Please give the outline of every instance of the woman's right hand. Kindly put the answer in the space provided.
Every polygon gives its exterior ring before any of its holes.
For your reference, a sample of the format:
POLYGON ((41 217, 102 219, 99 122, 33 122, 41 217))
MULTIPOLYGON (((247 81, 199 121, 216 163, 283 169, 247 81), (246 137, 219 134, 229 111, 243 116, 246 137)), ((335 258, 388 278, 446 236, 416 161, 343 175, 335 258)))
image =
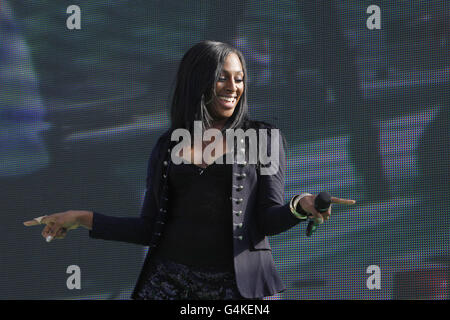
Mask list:
POLYGON ((36 218, 32 220, 24 222, 24 226, 33 226, 37 225, 46 224, 41 234, 48 242, 54 239, 63 239, 66 235, 69 230, 75 229, 82 225, 81 222, 83 217, 92 213, 88 211, 72 210, 62 212, 36 218))

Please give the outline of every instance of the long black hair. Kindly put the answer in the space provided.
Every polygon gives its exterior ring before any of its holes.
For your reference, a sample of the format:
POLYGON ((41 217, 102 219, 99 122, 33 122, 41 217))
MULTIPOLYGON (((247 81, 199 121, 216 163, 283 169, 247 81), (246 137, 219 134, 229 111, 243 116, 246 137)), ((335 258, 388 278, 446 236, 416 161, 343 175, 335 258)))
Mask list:
POLYGON ((219 78, 225 59, 230 53, 234 53, 239 57, 244 75, 244 90, 240 99, 232 115, 227 121, 222 130, 240 128, 248 117, 247 94, 247 71, 245 61, 241 52, 227 43, 206 40, 196 44, 187 51, 183 57, 178 68, 176 79, 175 89, 172 97, 171 110, 171 129, 184 128, 188 130, 193 134, 193 129, 194 121, 202 121, 204 130, 210 127, 212 119, 206 107, 215 91, 215 85, 219 78))

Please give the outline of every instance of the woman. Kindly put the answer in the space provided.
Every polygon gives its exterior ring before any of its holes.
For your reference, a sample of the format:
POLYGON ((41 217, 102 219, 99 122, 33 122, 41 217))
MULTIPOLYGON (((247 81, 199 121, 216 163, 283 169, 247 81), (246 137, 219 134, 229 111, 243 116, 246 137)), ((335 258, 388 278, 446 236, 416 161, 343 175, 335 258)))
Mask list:
MULTIPOLYGON (((267 148, 278 152, 277 170, 270 174, 262 174, 263 164, 239 160, 235 162, 223 161, 224 157, 237 153, 236 141, 230 142, 218 134, 211 142, 203 141, 202 147, 222 141, 208 159, 193 144, 174 155, 177 140, 172 141, 172 134, 177 129, 185 130, 195 139, 195 124, 201 123, 202 129, 216 129, 223 133, 235 129, 275 129, 266 123, 249 121, 246 94, 247 72, 243 56, 239 51, 225 43, 204 41, 192 47, 184 56, 180 64, 171 109, 171 128, 160 137, 150 156, 147 180, 147 189, 140 217, 132 218, 111 217, 96 212, 72 210, 38 218, 24 223, 28 225, 47 224, 41 233, 44 238, 64 238, 68 230, 82 226, 89 229, 90 237, 142 244, 150 248, 133 294, 132 299, 258 299, 283 291, 284 287, 275 268, 267 236, 277 234, 289 229, 310 215, 320 224, 330 217, 331 209, 321 214, 314 209, 314 195, 304 194, 293 197, 289 203, 284 203, 284 187, 285 157, 283 143, 268 144, 267 148)), ((353 200, 332 198, 333 203, 353 204, 353 200)), ((246 155, 252 146, 244 142, 245 148, 239 148, 246 155)))

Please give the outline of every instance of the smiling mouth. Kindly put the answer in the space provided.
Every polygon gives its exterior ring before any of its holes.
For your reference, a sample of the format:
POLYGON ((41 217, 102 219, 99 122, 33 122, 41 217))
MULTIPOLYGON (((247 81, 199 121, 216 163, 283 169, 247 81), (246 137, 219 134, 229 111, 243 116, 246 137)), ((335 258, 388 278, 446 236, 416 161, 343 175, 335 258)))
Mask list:
POLYGON ((236 101, 236 97, 232 96, 234 97, 224 96, 218 96, 218 99, 228 103, 234 103, 236 101))

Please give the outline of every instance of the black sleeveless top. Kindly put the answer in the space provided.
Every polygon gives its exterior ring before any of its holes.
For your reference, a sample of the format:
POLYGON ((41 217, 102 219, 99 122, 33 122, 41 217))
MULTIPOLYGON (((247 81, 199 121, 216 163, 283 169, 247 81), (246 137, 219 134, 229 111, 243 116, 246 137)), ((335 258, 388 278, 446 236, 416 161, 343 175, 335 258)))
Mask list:
POLYGON ((232 164, 225 164, 226 155, 222 155, 223 165, 215 162, 205 168, 200 167, 192 163, 176 165, 172 163, 169 170, 169 196, 168 219, 158 247, 155 253, 155 257, 163 258, 191 266, 210 267, 215 270, 226 271, 233 271, 233 255, 231 202, 232 164))

